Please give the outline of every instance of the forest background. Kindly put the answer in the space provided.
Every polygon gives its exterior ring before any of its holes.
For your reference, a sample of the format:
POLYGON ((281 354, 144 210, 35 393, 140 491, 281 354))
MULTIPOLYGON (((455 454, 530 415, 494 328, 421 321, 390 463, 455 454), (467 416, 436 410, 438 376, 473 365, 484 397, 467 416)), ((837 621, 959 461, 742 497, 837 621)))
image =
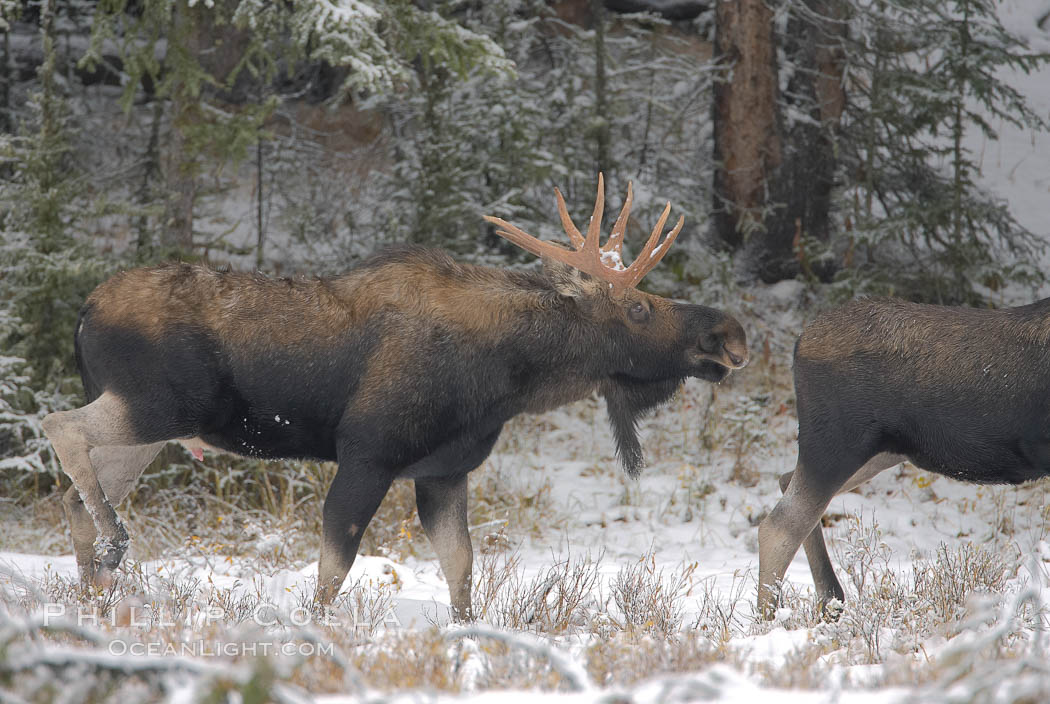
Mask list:
MULTIPOLYGON (((177 257, 285 274, 336 274, 387 244, 410 242, 444 247, 462 259, 511 266, 534 264, 497 237, 480 216, 495 213, 544 238, 561 238, 553 213, 552 187, 561 187, 574 214, 590 211, 598 171, 605 173, 610 211, 633 181, 636 202, 626 244, 635 251, 665 200, 686 217, 686 228, 663 270, 647 285, 659 293, 716 303, 751 283, 801 278, 832 301, 875 292, 943 303, 988 304, 1011 285, 1039 286, 1046 242, 1020 225, 1001 200, 980 188, 978 158, 965 147, 965 135, 978 131, 994 139, 996 124, 1046 131, 1050 116, 1037 113, 1001 75, 1034 70, 1049 59, 1003 28, 992 0, 741 0, 721 3, 499 0, 492 2, 187 0, 0 0, 0 382, 0 465, 5 496, 50 494, 60 479, 38 424, 46 412, 80 403, 71 342, 77 311, 88 292, 115 269, 177 257)), ((1034 22, 1050 32, 1050 9, 1034 22)))

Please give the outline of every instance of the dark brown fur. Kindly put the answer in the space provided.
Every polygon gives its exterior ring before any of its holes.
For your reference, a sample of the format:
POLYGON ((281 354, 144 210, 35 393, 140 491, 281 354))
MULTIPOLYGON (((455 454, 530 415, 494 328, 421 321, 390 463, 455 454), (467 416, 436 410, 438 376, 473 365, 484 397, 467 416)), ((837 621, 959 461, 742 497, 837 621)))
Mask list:
POLYGON ((942 307, 891 300, 857 300, 821 315, 805 327, 795 349, 794 375, 799 421, 799 459, 795 471, 784 476, 785 495, 760 527, 759 609, 768 616, 776 609, 776 585, 803 540, 820 599, 824 602, 844 597, 824 547, 819 520, 831 498, 905 459, 927 470, 964 481, 1014 484, 1050 475, 1050 298, 1029 305, 1001 310, 942 307))

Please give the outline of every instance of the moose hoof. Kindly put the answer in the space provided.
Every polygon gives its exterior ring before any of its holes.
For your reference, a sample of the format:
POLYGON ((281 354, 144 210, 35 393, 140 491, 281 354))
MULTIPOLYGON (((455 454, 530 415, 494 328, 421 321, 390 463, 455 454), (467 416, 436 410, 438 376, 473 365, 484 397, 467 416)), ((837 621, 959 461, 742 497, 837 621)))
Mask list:
POLYGON ((331 585, 319 585, 316 590, 314 598, 314 605, 321 611, 331 607, 338 593, 339 589, 331 585))
POLYGON ((837 622, 840 618, 844 610, 844 604, 842 600, 838 598, 832 598, 826 601, 822 601, 818 603, 818 608, 821 619, 826 622, 830 623, 837 622))
POLYGON ((461 608, 451 607, 450 610, 452 621, 457 624, 468 624, 473 623, 475 619, 472 610, 469 608, 459 609, 461 608))
POLYGON ((126 531, 121 528, 117 536, 113 538, 97 538, 94 545, 95 552, 94 581, 97 585, 100 579, 105 578, 112 582, 112 574, 118 567, 127 549, 129 541, 126 531))

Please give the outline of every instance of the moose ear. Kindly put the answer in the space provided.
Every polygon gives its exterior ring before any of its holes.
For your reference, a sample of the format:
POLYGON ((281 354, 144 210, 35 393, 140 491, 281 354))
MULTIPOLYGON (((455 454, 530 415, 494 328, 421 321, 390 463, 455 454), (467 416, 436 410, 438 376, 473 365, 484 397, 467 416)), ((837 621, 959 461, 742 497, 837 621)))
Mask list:
POLYGON ((589 275, 582 272, 570 265, 549 257, 542 257, 542 265, 544 274, 558 293, 564 296, 577 298, 592 294, 600 287, 600 282, 589 275))

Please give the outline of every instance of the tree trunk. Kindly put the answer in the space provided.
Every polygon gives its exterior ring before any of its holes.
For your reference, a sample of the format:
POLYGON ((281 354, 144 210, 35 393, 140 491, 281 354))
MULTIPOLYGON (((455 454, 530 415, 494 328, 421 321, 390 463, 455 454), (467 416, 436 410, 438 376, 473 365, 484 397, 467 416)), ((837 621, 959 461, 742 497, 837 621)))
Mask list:
MULTIPOLYGON (((162 239, 165 246, 189 254, 193 248, 194 209, 198 191, 201 154, 188 137, 190 128, 201 126, 207 118, 201 107, 203 101, 216 98, 230 102, 243 102, 246 98, 245 91, 250 82, 246 71, 238 80, 238 85, 228 85, 231 74, 243 56, 251 34, 231 25, 232 4, 221 0, 209 6, 199 3, 191 6, 187 0, 177 0, 173 9, 173 29, 169 43, 169 52, 173 44, 178 43, 186 55, 180 60, 191 62, 215 82, 203 81, 199 87, 200 95, 191 89, 184 77, 172 90, 172 133, 165 161, 165 178, 168 193, 162 239)), ((175 70, 176 62, 167 61, 170 69, 175 70)))
MULTIPOLYGON (((191 254, 193 249, 194 206, 196 197, 198 171, 197 156, 192 153, 186 134, 195 117, 194 112, 199 97, 192 95, 184 80, 178 82, 171 91, 171 134, 163 161, 167 198, 165 205, 161 242, 165 249, 181 254, 191 254)), ((177 0, 172 9, 172 38, 182 44, 190 57, 200 56, 203 46, 198 15, 201 9, 189 7, 185 0, 177 0)), ((172 65, 171 61, 166 60, 165 64, 172 65)))
POLYGON ((166 249, 175 250, 182 254, 190 254, 193 249, 194 206, 197 187, 197 161, 190 152, 188 142, 184 135, 189 99, 180 93, 173 98, 173 114, 172 131, 165 159, 165 178, 168 196, 165 206, 164 226, 162 230, 162 243, 166 249))
POLYGON ((794 112, 805 117, 792 120, 785 131, 783 164, 775 173, 769 190, 778 204, 782 204, 755 243, 752 259, 761 278, 769 282, 793 277, 801 270, 805 275, 828 279, 833 272, 833 262, 812 260, 805 249, 803 237, 827 242, 830 235, 830 214, 836 167, 834 139, 845 104, 843 77, 845 56, 843 46, 846 28, 844 7, 839 0, 803 0, 789 19, 784 50, 795 66, 783 100, 794 112))
POLYGON ((39 102, 39 131, 33 156, 31 160, 35 162, 29 170, 36 182, 34 186, 35 194, 31 201, 32 219, 32 230, 36 238, 39 250, 46 253, 58 251, 68 245, 70 239, 63 220, 64 205, 61 188, 65 179, 67 146, 63 137, 60 110, 62 106, 55 78, 57 50, 56 11, 56 0, 46 0, 41 5, 40 18, 43 60, 38 70, 41 92, 39 102))
POLYGON ((715 84, 714 116, 715 158, 713 234, 718 242, 731 249, 744 249, 748 269, 765 282, 795 277, 800 271, 826 279, 831 267, 811 261, 803 249, 804 238, 828 240, 831 199, 836 164, 833 147, 834 131, 844 108, 842 39, 846 28, 841 0, 804 0, 790 18, 783 52, 795 66, 784 96, 780 96, 772 11, 762 0, 717 3, 716 16, 716 55, 729 72, 729 77, 715 84), (780 110, 785 103, 804 118, 785 121, 780 110))
POLYGON ((256 269, 262 269, 264 261, 265 229, 264 212, 264 145, 261 131, 256 146, 256 173, 257 177, 256 190, 256 221, 257 233, 256 256, 256 269))
MULTIPOLYGON (((137 196, 138 203, 144 210, 156 197, 154 184, 161 170, 159 154, 160 128, 162 122, 165 101, 154 94, 151 98, 153 102, 149 136, 145 153, 142 179, 139 185, 137 196)), ((153 245, 152 232, 150 226, 150 217, 144 213, 138 217, 136 225, 137 233, 137 241, 136 245, 137 255, 140 260, 149 259, 152 253, 153 245)))
POLYGON ((0 68, 0 132, 9 133, 13 132, 13 123, 10 112, 10 89, 12 78, 12 57, 10 47, 10 30, 3 33, 3 51, 0 68))
POLYGON ((728 248, 737 250, 751 233, 764 228, 767 218, 767 180, 781 162, 782 145, 777 110, 778 88, 772 12, 763 0, 739 0, 716 3, 716 20, 715 57, 728 73, 715 82, 713 112, 715 173, 712 227, 715 238, 728 248))

